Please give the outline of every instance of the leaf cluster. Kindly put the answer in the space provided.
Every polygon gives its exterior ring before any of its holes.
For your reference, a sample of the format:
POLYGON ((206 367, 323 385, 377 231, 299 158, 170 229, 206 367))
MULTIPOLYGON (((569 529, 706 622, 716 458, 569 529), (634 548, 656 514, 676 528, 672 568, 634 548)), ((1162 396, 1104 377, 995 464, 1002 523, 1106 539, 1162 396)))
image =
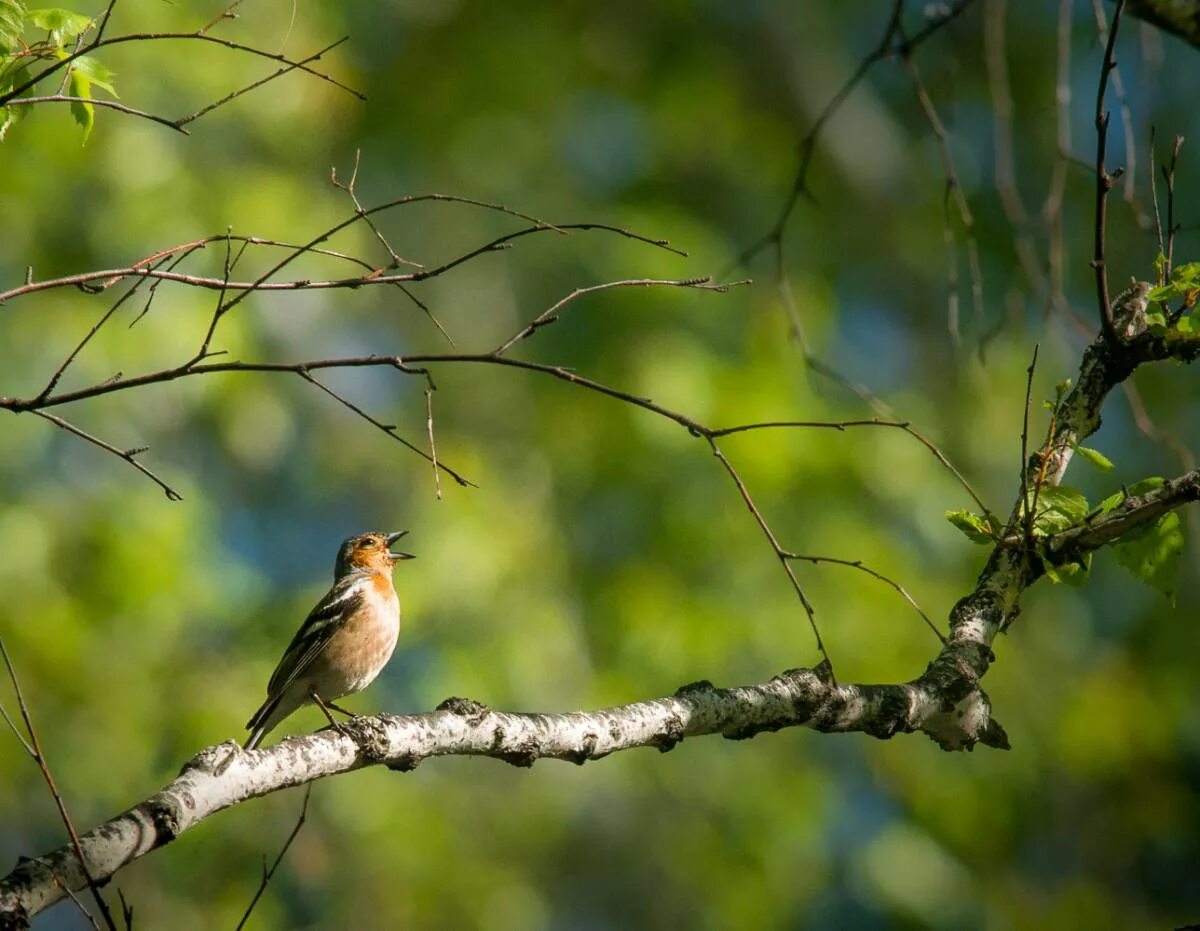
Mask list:
POLYGON ((82 45, 86 34, 97 26, 97 19, 70 10, 59 8, 28 9, 22 0, 0 0, 0 142, 29 106, 11 102, 31 95, 36 79, 31 83, 30 69, 40 62, 57 62, 71 59, 63 70, 59 94, 71 99, 70 108, 74 120, 81 128, 85 144, 94 125, 93 90, 98 87, 117 98, 113 72, 91 55, 73 56, 82 45), (35 38, 26 38, 27 32, 40 34, 35 38))

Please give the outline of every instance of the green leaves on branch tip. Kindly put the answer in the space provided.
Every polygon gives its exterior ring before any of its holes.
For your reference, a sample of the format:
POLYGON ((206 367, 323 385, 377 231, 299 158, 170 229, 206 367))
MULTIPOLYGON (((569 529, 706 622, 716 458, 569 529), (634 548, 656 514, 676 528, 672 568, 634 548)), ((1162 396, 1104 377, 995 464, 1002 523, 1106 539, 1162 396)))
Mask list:
POLYGON ((16 49, 23 31, 23 22, 27 14, 22 0, 0 0, 0 55, 4 55, 16 49))
POLYGON ((994 518, 983 516, 967 510, 948 510, 945 516, 953 525, 961 531, 973 542, 979 544, 990 544, 998 537, 1001 528, 996 526, 994 518))
MULTIPOLYGON (((1184 544, 1184 539, 1180 517, 1172 510, 1151 523, 1127 533, 1112 545, 1118 561, 1139 581, 1161 592, 1173 605, 1180 558, 1184 544)), ((1129 498, 1145 494, 1162 486, 1165 480, 1156 477, 1142 480, 1107 498, 1099 504, 1097 517, 1119 510, 1129 498)))
POLYGON ((34 26, 49 32, 52 44, 60 48, 86 30, 92 22, 91 17, 61 8, 46 8, 27 11, 27 17, 34 26))
MULTIPOLYGON (((1192 262, 1179 265, 1172 270, 1168 281, 1162 279, 1165 268, 1165 257, 1161 266, 1156 258, 1155 267, 1162 284, 1150 290, 1146 298, 1151 302, 1163 305, 1170 301, 1183 299, 1183 310, 1194 306, 1200 297, 1200 262, 1192 262)), ((1155 314, 1147 314, 1148 324, 1151 318, 1155 314)))
MULTIPOLYGON (((1034 536, 1049 536, 1063 531, 1081 522, 1087 517, 1089 510, 1088 502, 1082 493, 1076 489, 1066 486, 1042 486, 1036 497, 1036 507, 1033 524, 1034 536)), ((1023 504, 1020 514, 1023 520, 1028 505, 1023 504)), ((1034 498, 1034 491, 1030 490, 1030 498, 1034 498)))
POLYGON ((1173 606, 1175 599, 1175 589, 1180 558, 1185 543, 1179 515, 1172 511, 1163 515, 1155 521, 1124 536, 1114 547, 1118 562, 1129 571, 1141 582, 1161 592, 1173 606))

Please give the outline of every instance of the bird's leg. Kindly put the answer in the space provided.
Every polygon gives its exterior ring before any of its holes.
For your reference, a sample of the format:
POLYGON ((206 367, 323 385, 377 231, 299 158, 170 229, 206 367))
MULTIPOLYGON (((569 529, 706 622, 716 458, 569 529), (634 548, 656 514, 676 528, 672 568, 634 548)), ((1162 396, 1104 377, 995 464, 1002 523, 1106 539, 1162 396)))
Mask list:
POLYGON ((343 708, 331 701, 325 701, 325 706, 331 710, 336 711, 352 719, 355 719, 361 716, 360 714, 343 708))
MULTIPOLYGON (((315 687, 310 690, 310 697, 313 701, 322 711, 325 715, 331 727, 338 733, 347 737, 347 732, 340 723, 334 720, 330 711, 331 702, 327 702, 321 698, 315 687)), ((343 709, 336 709, 340 711, 343 709)))

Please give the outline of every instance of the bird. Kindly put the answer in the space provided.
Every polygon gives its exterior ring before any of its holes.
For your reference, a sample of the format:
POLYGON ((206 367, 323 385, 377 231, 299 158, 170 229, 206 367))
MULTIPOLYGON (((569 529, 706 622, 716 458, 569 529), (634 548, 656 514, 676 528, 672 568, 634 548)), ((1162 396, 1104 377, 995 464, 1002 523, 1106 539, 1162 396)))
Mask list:
POLYGON ((391 547, 409 531, 386 533, 374 531, 350 537, 341 544, 335 561, 333 586, 314 607, 285 650, 268 683, 266 700, 245 725, 251 733, 243 748, 252 751, 283 720, 310 701, 318 705, 335 729, 342 729, 330 713, 330 709, 354 716, 333 703, 339 698, 363 690, 377 677, 394 652, 400 625, 400 608, 391 573, 398 561, 415 558, 412 554, 391 552, 391 547))

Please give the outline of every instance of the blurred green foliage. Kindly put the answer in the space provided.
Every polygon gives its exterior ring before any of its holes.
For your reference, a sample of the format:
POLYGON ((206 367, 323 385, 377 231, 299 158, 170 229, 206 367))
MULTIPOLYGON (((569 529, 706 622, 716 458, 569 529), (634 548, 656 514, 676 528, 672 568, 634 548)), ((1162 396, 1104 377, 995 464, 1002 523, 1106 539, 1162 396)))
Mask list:
MULTIPOLYGON (((144 459, 185 494, 175 505, 124 464, 31 416, 5 417, 0 437, 0 623, 76 823, 88 827, 152 793, 198 748, 239 735, 285 642, 327 584, 337 543, 352 531, 409 527, 418 560, 397 572, 406 623, 394 662, 353 708, 416 712, 454 693, 518 711, 588 708, 665 694, 693 679, 751 682, 818 658, 800 607, 733 487, 703 442, 654 415, 534 373, 446 365, 435 368, 438 455, 479 484, 435 498, 429 466, 294 376, 195 377, 60 410, 118 446, 151 445, 144 459)), ((1030 592, 985 684, 1014 751, 947 755, 923 738, 830 737, 796 729, 742 743, 690 740, 668 755, 631 752, 579 769, 544 761, 528 772, 469 758, 432 761, 407 776, 376 768, 316 785, 307 823, 253 919, 257 928, 1134 928, 1200 921, 1200 686, 1200 590, 1194 541, 1185 556, 1174 609, 1100 553, 1085 589, 1040 585, 1030 592)), ((798 139, 882 32, 891 3, 425 3, 245 5, 214 33, 297 57, 351 34, 318 65, 368 94, 365 104, 316 79, 293 73, 196 121, 190 137, 110 111, 99 112, 86 148, 63 108, 34 107, 0 147, 4 285, 129 263, 170 245, 226 231, 301 242, 349 214, 350 202, 327 182, 331 164, 346 178, 360 148, 359 195, 366 204, 431 190, 496 201, 559 222, 598 221, 672 239, 689 259, 600 233, 532 236, 416 289, 464 351, 488 349, 572 289, 619 278, 716 275, 773 222, 793 180, 798 139)), ((938 443, 1001 514, 1016 497, 1025 369, 1040 340, 1036 399, 1072 374, 1087 338, 1028 285, 995 187, 993 111, 978 4, 916 53, 975 217, 986 303, 974 320, 960 236, 961 347, 948 335, 943 183, 936 142, 900 67, 881 61, 828 126, 786 240, 787 275, 812 349, 938 443)), ((723 296, 684 290, 614 290, 583 298, 517 350, 521 357, 563 365, 712 423, 870 416, 860 400, 805 365, 764 255, 747 270, 756 283, 723 296)), ((943 517, 972 503, 921 446, 898 430, 742 433, 722 443, 787 548, 859 560, 898 579, 939 620, 973 584, 981 556, 943 517)), ((141 928, 232 928, 299 811, 300 793, 280 793, 215 817, 117 877, 141 928)), ((430 320, 393 290, 258 294, 224 319, 215 347, 244 360, 449 350, 430 320)), ((1158 247, 1145 223, 1147 133, 1196 135, 1197 52, 1131 20, 1118 46, 1136 138, 1135 208, 1113 192, 1108 257, 1114 283, 1152 276, 1158 247)), ((841 566, 797 566, 842 679, 893 682, 919 675, 937 642, 889 587, 841 566)), ((171 117, 190 112, 275 68, 225 48, 166 42, 121 44, 104 50, 127 104, 171 117)), ((1018 186, 1036 211, 1056 162, 1054 4, 1008 10, 1018 186)), ((75 363, 64 387, 180 363, 198 346, 216 296, 165 287, 143 320, 134 300, 75 363)), ((17 300, 0 310, 0 394, 33 394, 113 298, 60 290, 17 300)), ((388 213, 379 222, 401 256, 432 265, 516 227, 509 219, 460 205, 424 204, 388 213)), ((63 832, 34 767, 10 739, 0 741, 0 854, 7 863, 63 843, 63 832)), ((1144 437, 1119 391, 1091 444, 1116 464, 1111 473, 1074 466, 1067 478, 1094 502, 1143 477, 1184 471, 1173 449, 1144 437)), ((416 443, 425 436, 423 381, 362 369, 325 377, 416 443)), ((1065 294, 1091 322, 1091 178, 1071 165, 1064 184, 1065 294)), ((1134 379, 1158 428, 1188 449, 1200 443, 1195 371, 1164 365, 1134 379)), ((1087 162, 1098 49, 1091 9, 1073 4, 1070 152, 1087 162)), ((219 14, 220 4, 118 4, 109 34, 194 29, 219 14)), ((1196 254, 1197 162, 1185 145, 1179 169, 1177 258, 1196 254)), ((386 260, 368 229, 356 226, 331 245, 386 260)), ((60 904, 39 926, 82 927, 70 904, 60 904)), ((211 247, 188 268, 219 275, 224 250, 211 247)), ((322 722, 306 710, 280 730, 302 732, 322 722)), ((1114 118, 1109 153, 1125 152, 1121 121, 1114 118)))

